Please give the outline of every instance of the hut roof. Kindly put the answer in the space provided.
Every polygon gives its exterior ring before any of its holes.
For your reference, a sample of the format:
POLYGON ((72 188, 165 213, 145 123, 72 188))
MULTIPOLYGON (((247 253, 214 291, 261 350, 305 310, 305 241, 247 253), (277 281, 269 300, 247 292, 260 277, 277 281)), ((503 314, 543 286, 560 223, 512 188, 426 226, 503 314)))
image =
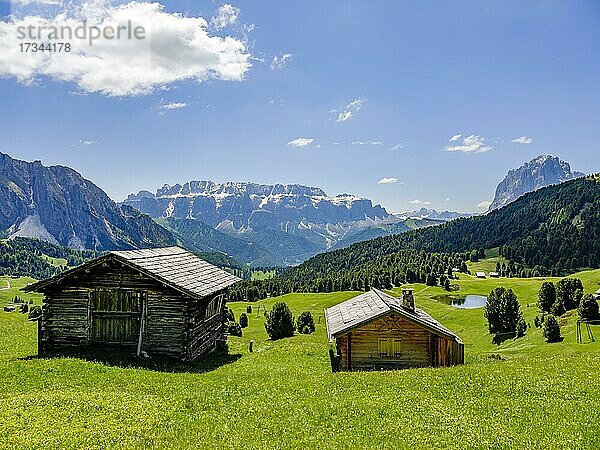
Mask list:
POLYGON ((162 248, 122 251, 112 251, 103 256, 50 278, 28 286, 23 290, 30 291, 43 291, 50 287, 75 274, 103 263, 110 259, 116 260, 174 289, 197 298, 205 297, 222 290, 242 280, 237 277, 203 260, 197 256, 179 247, 162 248))
POLYGON ((325 309, 325 316, 328 335, 330 340, 362 326, 392 312, 422 326, 439 335, 461 342, 459 337, 418 307, 413 309, 404 306, 400 300, 377 289, 372 290, 329 308, 325 309))

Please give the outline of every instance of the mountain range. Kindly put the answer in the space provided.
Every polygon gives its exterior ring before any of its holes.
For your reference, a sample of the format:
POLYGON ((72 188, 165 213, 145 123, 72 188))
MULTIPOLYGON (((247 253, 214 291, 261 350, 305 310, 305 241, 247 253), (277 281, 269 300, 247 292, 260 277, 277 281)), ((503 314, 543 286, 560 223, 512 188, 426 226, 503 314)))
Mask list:
POLYGON ((0 230, 4 238, 30 237, 76 249, 108 250, 113 249, 125 249, 161 245, 172 245, 176 242, 172 234, 154 222, 150 217, 127 205, 119 206, 106 195, 104 191, 72 169, 64 166, 44 167, 40 161, 27 162, 14 159, 7 155, 0 153, 0 230))
POLYGON ((329 196, 321 189, 297 184, 283 185, 279 184, 271 185, 237 182, 217 183, 210 181, 191 181, 183 184, 165 185, 154 193, 143 191, 129 195, 123 203, 150 215, 171 231, 187 246, 193 248, 210 248, 233 253, 237 259, 255 266, 264 265, 294 265, 326 250, 343 247, 359 241, 380 236, 404 232, 411 229, 439 224, 433 220, 410 220, 390 214, 381 205, 373 205, 371 200, 348 194, 329 196))
POLYGON ((569 163, 561 160, 556 156, 546 154, 537 157, 518 168, 510 170, 505 178, 497 187, 494 199, 489 207, 489 211, 498 209, 516 200, 523 195, 548 186, 553 185, 584 176, 582 172, 572 172, 569 163))
MULTIPOLYGON (((39 161, 31 162, 20 161, 0 153, 0 238, 30 237, 76 249, 108 250, 160 246, 178 244, 197 252, 228 255, 243 264, 255 267, 296 265, 322 252, 342 249, 355 243, 437 225, 472 215, 446 211, 442 212, 424 208, 393 215, 370 200, 349 194, 329 196, 320 188, 298 185, 271 185, 237 182, 217 183, 210 181, 193 181, 182 184, 165 185, 154 193, 143 191, 129 195, 122 204, 115 203, 98 187, 71 168, 60 166, 45 167, 39 161)), ((495 207, 520 197, 522 193, 581 176, 579 172, 571 172, 569 164, 551 155, 542 155, 518 169, 512 170, 496 190, 495 207)))

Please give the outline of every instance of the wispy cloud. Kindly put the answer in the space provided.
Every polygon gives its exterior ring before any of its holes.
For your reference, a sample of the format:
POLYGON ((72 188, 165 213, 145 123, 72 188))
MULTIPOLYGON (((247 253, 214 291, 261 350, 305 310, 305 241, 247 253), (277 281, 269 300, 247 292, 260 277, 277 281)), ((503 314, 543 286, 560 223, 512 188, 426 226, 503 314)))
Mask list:
POLYGON ((520 136, 522 137, 518 137, 511 140, 512 143, 523 144, 529 144, 533 142, 533 138, 525 136, 520 136))
POLYGON ((316 140, 313 138, 308 138, 300 137, 302 138, 297 138, 288 142, 287 145, 297 147, 305 147, 313 143, 316 140))
POLYGON ((160 112, 159 110, 159 114, 163 115, 173 110, 181 109, 185 108, 189 106, 188 103, 182 102, 171 102, 169 103, 163 104, 159 106, 160 112))
POLYGON ((334 109, 330 112, 337 113, 336 122, 344 122, 349 120, 353 118, 356 113, 361 109, 366 100, 361 98, 356 98, 349 103, 342 109, 334 109))
POLYGON ((397 144, 389 148, 389 150, 394 151, 401 150, 403 148, 402 144, 397 144))
POLYGON ((492 202, 490 201, 483 201, 475 205, 479 208, 485 208, 488 209, 492 202))
POLYGON ((90 140, 80 139, 79 142, 79 144, 87 146, 96 144, 99 141, 95 140, 90 140))
POLYGON ((230 4, 224 4, 217 9, 217 13, 211 20, 210 24, 212 29, 216 30, 220 30, 230 25, 234 24, 237 20, 240 10, 230 4))
POLYGON ((172 13, 158 2, 131 2, 113 5, 106 1, 97 1, 89 8, 69 8, 53 16, 43 17, 28 15, 6 22, 0 21, 0 78, 10 77, 27 86, 45 78, 61 82, 71 82, 77 85, 75 91, 96 92, 109 96, 133 96, 150 94, 159 89, 167 89, 177 82, 188 80, 200 83, 213 79, 233 81, 242 81, 252 65, 249 44, 244 40, 229 36, 223 37, 210 35, 208 24, 204 18, 172 13), (101 29, 117 29, 124 23, 131 23, 140 26, 153 36, 142 39, 108 39, 103 35, 91 45, 84 39, 60 39, 71 46, 71 52, 21 53, 17 46, 11 44, 11 37, 17 35, 17 30, 32 27, 41 31, 40 41, 46 41, 51 30, 74 29, 81 26, 82 20, 101 29))
POLYGON ((431 205, 431 202, 426 200, 422 200, 417 199, 409 201, 410 204, 420 206, 424 206, 431 205))
POLYGON ((384 144, 380 141, 370 140, 366 141, 352 141, 352 145, 380 145, 384 144))
POLYGON ((50 6, 56 5, 60 5, 65 1, 63 0, 11 0, 12 4, 17 5, 21 5, 25 6, 33 4, 45 5, 50 6))
POLYGON ((394 184, 399 182, 398 178, 394 177, 384 177, 377 182, 377 184, 394 184))
POLYGON ((286 64, 290 62, 293 58, 293 54, 289 53, 282 53, 281 55, 273 57, 270 65, 270 69, 273 70, 279 70, 285 67, 286 64))
POLYGON ((462 136, 461 134, 456 134, 451 137, 450 136, 449 142, 455 142, 459 140, 462 136))
MULTIPOLYGON (((494 148, 486 143, 486 138, 476 135, 471 135, 463 138, 461 143, 446 146, 444 151, 451 152, 476 153, 481 153, 488 152, 494 148)), ((455 135, 450 138, 449 142, 456 142, 460 140, 460 135, 455 135)))

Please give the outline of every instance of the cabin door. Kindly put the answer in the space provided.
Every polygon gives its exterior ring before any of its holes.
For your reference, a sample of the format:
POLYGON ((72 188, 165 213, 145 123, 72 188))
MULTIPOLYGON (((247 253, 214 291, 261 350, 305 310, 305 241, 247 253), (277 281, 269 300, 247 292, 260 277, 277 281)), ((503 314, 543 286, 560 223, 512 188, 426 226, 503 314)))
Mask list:
POLYGON ((90 302, 91 340, 96 343, 117 344, 134 344, 138 342, 140 329, 142 306, 146 296, 146 292, 118 290, 99 290, 92 291, 90 302))

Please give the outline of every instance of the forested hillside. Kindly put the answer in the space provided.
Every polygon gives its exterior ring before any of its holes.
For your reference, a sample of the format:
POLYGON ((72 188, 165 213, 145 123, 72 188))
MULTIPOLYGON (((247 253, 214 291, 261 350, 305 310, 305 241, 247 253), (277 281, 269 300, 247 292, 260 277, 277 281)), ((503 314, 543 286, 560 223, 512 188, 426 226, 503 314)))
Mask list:
POLYGON ((548 187, 526 195, 505 207, 483 216, 455 220, 439 226, 411 231, 403 234, 379 238, 355 244, 347 248, 317 255, 289 272, 291 276, 302 273, 313 276, 357 266, 373 260, 380 256, 397 252, 403 249, 415 249, 433 252, 459 252, 499 247, 501 255, 542 272, 561 274, 582 267, 600 267, 600 179, 596 176, 569 181, 559 185, 548 187))
POLYGON ((23 238, 16 238, 11 240, 0 242, 0 275, 21 276, 29 276, 36 279, 43 279, 54 275, 70 267, 77 266, 89 259, 99 256, 101 252, 89 251, 79 251, 35 239, 23 238))

